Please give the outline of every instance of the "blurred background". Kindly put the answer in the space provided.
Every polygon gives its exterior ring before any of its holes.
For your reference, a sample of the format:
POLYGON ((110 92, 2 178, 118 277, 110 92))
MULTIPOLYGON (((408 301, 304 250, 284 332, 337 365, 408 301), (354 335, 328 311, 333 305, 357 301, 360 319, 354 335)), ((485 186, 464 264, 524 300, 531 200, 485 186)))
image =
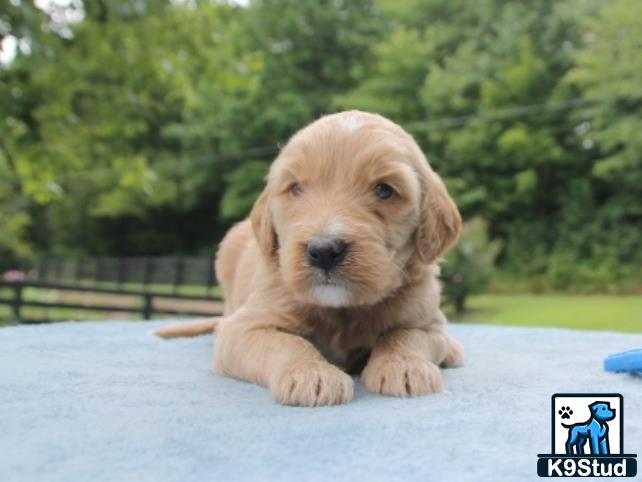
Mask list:
POLYGON ((249 0, 236 2, 181 0, 0 0, 0 319, 4 322, 201 314, 217 311, 218 288, 210 267, 215 245, 233 223, 245 217, 261 189, 266 172, 279 147, 299 128, 323 114, 353 108, 381 113, 404 126, 419 142, 436 170, 443 176, 466 221, 466 231, 443 265, 444 292, 450 317, 458 321, 642 331, 642 3, 638 0, 476 0, 249 0))

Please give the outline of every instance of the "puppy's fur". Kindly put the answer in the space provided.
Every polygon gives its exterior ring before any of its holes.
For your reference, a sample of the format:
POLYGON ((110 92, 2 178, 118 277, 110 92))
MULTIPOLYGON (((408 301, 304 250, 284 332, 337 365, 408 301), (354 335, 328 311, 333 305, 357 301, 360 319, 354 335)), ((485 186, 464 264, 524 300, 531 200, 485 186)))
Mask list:
POLYGON ((446 320, 439 307, 438 259, 456 239, 461 229, 461 218, 440 177, 433 171, 412 137, 396 124, 378 115, 353 111, 324 116, 295 134, 271 166, 265 189, 253 207, 250 218, 232 228, 220 245, 215 268, 225 296, 224 318, 160 330, 159 336, 188 336, 212 331, 218 323, 214 367, 217 373, 268 386, 274 398, 284 404, 312 406, 345 403, 353 398, 353 380, 345 371, 367 358, 361 377, 368 391, 395 396, 414 396, 439 392, 443 389, 439 365, 453 366, 462 363, 463 349, 446 333, 446 320), (349 248, 343 262, 328 272, 310 265, 305 253, 309 241, 320 238, 343 240, 349 248), (394 188, 394 195, 384 200, 376 195, 375 186, 384 183, 394 188))

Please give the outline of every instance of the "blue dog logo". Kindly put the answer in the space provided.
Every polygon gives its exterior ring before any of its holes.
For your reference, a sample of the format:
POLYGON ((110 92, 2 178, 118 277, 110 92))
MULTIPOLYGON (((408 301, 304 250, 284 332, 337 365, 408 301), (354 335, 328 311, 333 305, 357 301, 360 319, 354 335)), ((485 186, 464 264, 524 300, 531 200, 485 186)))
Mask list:
POLYGON ((588 406, 592 415, 589 420, 583 423, 571 424, 573 425, 562 424, 568 431, 568 438, 566 444, 566 453, 569 455, 584 455, 584 445, 589 441, 591 455, 610 455, 609 436, 609 429, 608 422, 614 419, 616 414, 616 410, 612 409, 609 402, 600 401, 596 401, 588 406))
POLYGON ((636 454, 624 452, 624 401, 622 395, 617 393, 556 393, 551 398, 551 453, 538 454, 537 473, 540 477, 635 477, 637 473, 637 465, 636 454))

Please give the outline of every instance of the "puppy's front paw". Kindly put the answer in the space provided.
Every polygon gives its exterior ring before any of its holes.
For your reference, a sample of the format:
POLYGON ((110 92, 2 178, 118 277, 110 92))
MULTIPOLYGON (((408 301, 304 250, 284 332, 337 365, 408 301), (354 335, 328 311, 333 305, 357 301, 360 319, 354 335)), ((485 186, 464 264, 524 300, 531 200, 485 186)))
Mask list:
POLYGON ((459 342, 452 338, 453 337, 448 336, 448 352, 445 358, 442 362, 441 365, 445 367, 458 367, 463 365, 464 361, 464 352, 463 348, 459 342))
POLYGON ((312 406, 335 405, 349 402, 353 398, 354 392, 353 381, 351 377, 333 365, 325 362, 315 361, 287 368, 270 382, 270 389, 273 397, 276 401, 288 405, 312 406))
POLYGON ((443 391, 443 384, 441 372, 436 365, 418 357, 412 356, 388 355, 371 359, 362 373, 362 379, 367 390, 373 393, 403 397, 410 396, 417 396, 436 393, 443 391))

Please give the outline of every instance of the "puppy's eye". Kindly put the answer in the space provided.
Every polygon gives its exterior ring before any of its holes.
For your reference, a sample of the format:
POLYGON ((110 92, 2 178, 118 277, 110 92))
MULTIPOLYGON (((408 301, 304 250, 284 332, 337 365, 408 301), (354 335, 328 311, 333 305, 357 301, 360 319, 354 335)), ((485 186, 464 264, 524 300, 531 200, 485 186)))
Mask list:
POLYGON ((378 198, 383 199, 387 199, 391 197, 394 193, 394 189, 390 186, 389 185, 384 183, 380 183, 375 186, 374 191, 375 194, 378 198))
POLYGON ((299 184, 295 183, 289 188, 290 192, 294 197, 298 197, 299 196, 303 193, 303 191, 299 184))

